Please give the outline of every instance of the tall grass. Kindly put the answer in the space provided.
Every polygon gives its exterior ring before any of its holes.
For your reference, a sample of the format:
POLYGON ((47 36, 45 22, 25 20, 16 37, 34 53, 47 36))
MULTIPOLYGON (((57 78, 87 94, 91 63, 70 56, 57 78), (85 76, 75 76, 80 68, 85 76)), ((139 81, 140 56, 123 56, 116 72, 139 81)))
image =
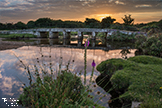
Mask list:
MULTIPOLYGON (((71 62, 75 62, 76 61, 70 59, 66 65, 66 69, 62 69, 62 62, 63 58, 61 57, 60 56, 59 68, 55 70, 51 67, 55 67, 54 66, 51 61, 49 64, 49 67, 47 66, 37 58, 37 63, 40 65, 34 65, 32 69, 30 69, 31 67, 24 64, 22 60, 21 60, 15 55, 22 64, 28 75, 29 83, 30 86, 27 87, 25 83, 22 91, 24 92, 20 95, 18 104, 19 104, 26 107, 39 108, 96 108, 94 107, 100 108, 104 108, 104 107, 96 103, 100 100, 107 95, 102 95, 98 90, 97 93, 98 95, 93 96, 89 94, 94 91, 96 86, 97 85, 91 85, 95 82, 92 79, 95 66, 95 62, 93 60, 92 65, 92 71, 90 79, 90 83, 87 85, 83 85, 81 80, 81 76, 78 76, 70 71, 69 66, 71 62), (92 100, 98 96, 98 100, 95 102, 92 100), (90 89, 90 85, 94 87, 94 89, 90 89), (49 68, 50 72, 47 71, 49 68)), ((84 59, 85 63, 84 72, 84 80, 86 80, 86 51, 89 44, 88 40, 85 45, 85 52, 84 59)), ((41 57, 45 56, 41 52, 41 57)), ((102 83, 103 81, 102 80, 98 83, 102 83)), ((51 58, 51 54, 50 53, 49 58, 51 58)), ((107 101, 102 104, 109 102, 107 101)), ((86 81, 83 82, 86 83, 86 81)), ((80 74, 81 75, 81 71, 80 74)))

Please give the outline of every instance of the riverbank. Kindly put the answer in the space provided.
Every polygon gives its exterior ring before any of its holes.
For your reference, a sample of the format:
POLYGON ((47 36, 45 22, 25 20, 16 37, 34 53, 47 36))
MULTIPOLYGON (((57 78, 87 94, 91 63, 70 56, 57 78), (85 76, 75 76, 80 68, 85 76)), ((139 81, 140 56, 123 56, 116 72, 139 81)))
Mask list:
POLYGON ((0 38, 0 51, 3 50, 12 49, 16 49, 23 46, 28 45, 24 42, 10 41, 2 41, 3 38, 0 38))
POLYGON ((126 60, 113 58, 114 59, 109 59, 105 61, 102 61, 96 68, 101 74, 96 80, 96 82, 99 82, 104 77, 104 81, 100 85, 97 83, 100 86, 107 92, 108 91, 112 88, 114 88, 113 90, 109 92, 111 94, 112 98, 111 97, 112 102, 109 104, 111 108, 111 106, 119 104, 118 107, 127 106, 131 105, 132 101, 141 102, 142 102, 141 107, 142 108, 161 108, 162 104, 161 105, 162 100, 161 98, 162 94, 161 89, 162 80, 161 82, 162 76, 161 78, 162 74, 161 72, 162 68, 162 59, 160 58, 155 57, 151 56, 142 55, 140 56, 131 57, 126 60), (105 79, 104 76, 108 76, 105 79), (104 85, 107 84, 106 86, 104 85))

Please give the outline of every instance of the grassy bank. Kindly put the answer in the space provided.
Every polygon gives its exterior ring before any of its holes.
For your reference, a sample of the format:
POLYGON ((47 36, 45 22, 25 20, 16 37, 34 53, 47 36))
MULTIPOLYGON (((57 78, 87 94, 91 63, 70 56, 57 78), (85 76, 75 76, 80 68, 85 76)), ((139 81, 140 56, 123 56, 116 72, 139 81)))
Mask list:
POLYGON ((0 38, 20 38, 24 37, 25 38, 36 38, 38 36, 31 34, 0 34, 0 38))
MULTIPOLYGON (((110 81, 112 85, 119 94, 119 97, 121 101, 125 101, 127 100, 131 102, 132 101, 138 101, 142 102, 141 108, 161 108, 162 104, 162 92, 160 89, 160 88, 162 85, 162 71, 161 73, 162 67, 162 59, 160 58, 149 56, 134 56, 136 57, 132 57, 126 60, 120 59, 112 59, 101 62, 97 67, 97 70, 110 76, 110 81)), ((106 88, 109 89, 111 88, 106 88)))

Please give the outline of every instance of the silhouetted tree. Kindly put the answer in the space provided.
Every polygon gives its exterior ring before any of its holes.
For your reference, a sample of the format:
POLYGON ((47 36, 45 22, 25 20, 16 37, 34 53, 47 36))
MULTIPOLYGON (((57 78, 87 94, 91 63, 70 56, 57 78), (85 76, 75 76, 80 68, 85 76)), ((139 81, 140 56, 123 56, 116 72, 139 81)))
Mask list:
POLYGON ((35 22, 34 21, 30 21, 27 23, 27 27, 30 28, 34 28, 35 26, 35 22))
POLYGON ((0 30, 5 30, 6 29, 6 25, 2 23, 0 23, 0 30))
POLYGON ((25 23, 24 23, 20 21, 15 24, 14 25, 16 29, 26 29, 27 28, 25 23))
POLYGON ((157 24, 157 26, 159 26, 162 31, 162 18, 157 24))
POLYGON ((86 18, 85 22, 84 22, 86 27, 89 28, 100 28, 101 26, 100 21, 97 20, 93 18, 89 19, 90 18, 86 18))
POLYGON ((133 25, 134 21, 135 20, 131 18, 131 15, 127 16, 126 14, 125 17, 126 18, 122 18, 124 22, 124 25, 133 25))
POLYGON ((39 18, 39 19, 35 21, 35 25, 38 27, 48 27, 52 25, 52 19, 48 18, 39 18))
POLYGON ((116 21, 116 19, 112 19, 109 15, 109 17, 106 17, 102 19, 101 24, 102 28, 109 28, 111 24, 113 24, 114 21, 116 21))

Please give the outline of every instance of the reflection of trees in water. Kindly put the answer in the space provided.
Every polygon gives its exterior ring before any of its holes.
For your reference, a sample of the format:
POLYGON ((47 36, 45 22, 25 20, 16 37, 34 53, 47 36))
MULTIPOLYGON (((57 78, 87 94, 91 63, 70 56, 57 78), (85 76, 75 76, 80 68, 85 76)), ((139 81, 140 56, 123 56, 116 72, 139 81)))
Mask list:
POLYGON ((131 49, 124 48, 126 49, 121 49, 123 50, 119 53, 123 54, 120 56, 125 59, 127 59, 127 54, 130 54, 130 51, 131 49))

